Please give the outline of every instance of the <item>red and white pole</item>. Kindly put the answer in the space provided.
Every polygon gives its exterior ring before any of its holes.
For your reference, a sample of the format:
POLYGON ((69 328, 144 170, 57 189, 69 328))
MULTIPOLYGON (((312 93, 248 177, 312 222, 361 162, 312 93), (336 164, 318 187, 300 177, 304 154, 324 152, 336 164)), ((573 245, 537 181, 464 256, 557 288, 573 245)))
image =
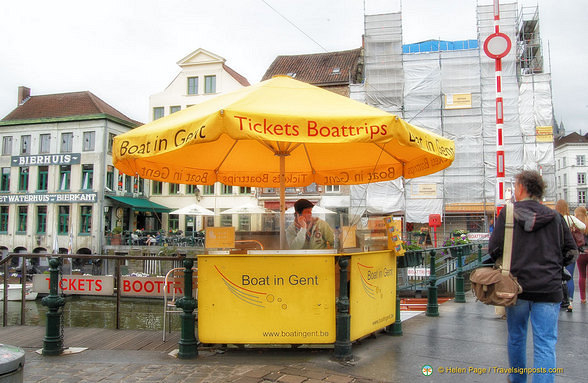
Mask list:
POLYGON ((503 108, 502 85, 502 64, 501 59, 507 55, 511 48, 511 42, 509 37, 499 31, 499 23, 500 19, 499 12, 499 0, 494 0, 494 33, 488 36, 484 43, 484 51, 487 56, 495 60, 496 88, 496 131, 497 135, 496 140, 496 207, 498 215, 504 204, 505 161, 503 133, 504 119, 503 108))

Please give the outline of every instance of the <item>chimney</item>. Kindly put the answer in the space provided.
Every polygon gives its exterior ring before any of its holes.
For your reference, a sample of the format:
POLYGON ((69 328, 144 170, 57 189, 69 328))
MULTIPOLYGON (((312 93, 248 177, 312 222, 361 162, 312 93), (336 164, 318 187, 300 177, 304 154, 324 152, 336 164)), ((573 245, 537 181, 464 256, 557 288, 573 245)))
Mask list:
POLYGON ((19 86, 18 89, 18 105, 22 105, 29 97, 30 99, 30 88, 23 86, 19 86))

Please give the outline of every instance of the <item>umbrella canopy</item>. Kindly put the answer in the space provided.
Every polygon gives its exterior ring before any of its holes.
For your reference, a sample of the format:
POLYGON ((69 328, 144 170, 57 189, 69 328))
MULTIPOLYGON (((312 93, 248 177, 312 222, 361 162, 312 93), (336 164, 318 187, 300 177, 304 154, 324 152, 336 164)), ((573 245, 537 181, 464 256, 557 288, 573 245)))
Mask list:
POLYGON ((270 209, 265 208, 255 204, 245 204, 240 206, 228 209, 220 213, 221 214, 259 214, 271 214, 276 212, 270 209))
POLYGON ((222 95, 152 122, 115 137, 113 148, 113 161, 116 167, 125 174, 166 182, 192 184, 212 184, 218 181, 228 185, 263 187, 280 187, 281 237, 282 248, 285 243, 284 231, 285 187, 300 187, 315 183, 322 185, 340 185, 359 184, 391 180, 399 177, 412 178, 431 174, 446 168, 453 162, 455 147, 452 141, 411 125, 394 115, 334 93, 287 77, 281 76, 222 95))
MULTIPOLYGON (((317 205, 315 205, 314 207, 313 205, 312 212, 314 214, 336 214, 334 211, 327 209, 317 205)), ((286 214, 292 214, 295 212, 294 207, 295 206, 292 206, 285 211, 286 214)))
POLYGON ((183 215, 207 216, 214 216, 215 214, 214 212, 201 206, 197 204, 192 204, 170 212, 170 214, 183 215))

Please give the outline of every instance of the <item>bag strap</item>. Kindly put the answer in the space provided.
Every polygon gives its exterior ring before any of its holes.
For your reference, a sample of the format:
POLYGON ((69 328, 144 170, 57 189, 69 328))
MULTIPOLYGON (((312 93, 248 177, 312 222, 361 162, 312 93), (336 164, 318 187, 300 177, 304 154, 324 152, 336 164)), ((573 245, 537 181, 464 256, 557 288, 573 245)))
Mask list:
POLYGON ((512 251, 513 233, 514 222, 513 207, 511 202, 507 202, 506 207, 505 235, 504 236, 503 258, 502 269, 502 274, 507 276, 510 272, 511 260, 512 251))

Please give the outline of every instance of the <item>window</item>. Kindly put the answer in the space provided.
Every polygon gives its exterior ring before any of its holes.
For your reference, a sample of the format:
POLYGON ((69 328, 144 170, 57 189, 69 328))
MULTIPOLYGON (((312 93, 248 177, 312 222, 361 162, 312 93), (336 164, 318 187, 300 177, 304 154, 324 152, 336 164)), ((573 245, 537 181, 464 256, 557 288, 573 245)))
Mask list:
POLYGON ((115 134, 111 133, 109 133, 108 138, 108 143, 107 152, 110 154, 112 154, 112 150, 114 141, 115 134))
MULTIPOLYGON (((222 214, 221 217, 221 221, 220 223, 221 227, 228 227, 232 226, 232 215, 230 214, 222 214)), ((226 210, 228 209, 224 209, 222 210, 226 210)))
POLYGON ((29 168, 27 167, 20 167, 19 170, 19 182, 18 191, 25 192, 28 190, 29 174, 29 168))
POLYGON ((162 107, 154 107, 153 110, 153 120, 156 120, 163 117, 164 115, 164 108, 162 107))
POLYGON ((30 154, 31 135, 25 135, 23 136, 21 136, 21 154, 30 154))
POLYGON ((81 189, 84 190, 91 190, 93 187, 93 164, 83 164, 82 167, 82 185, 81 189))
POLYGON ((179 215, 175 214, 170 214, 169 217, 168 224, 169 230, 178 230, 179 228, 179 215))
POLYGON ((89 132, 84 132, 83 135, 83 151, 94 151, 95 147, 95 134, 94 130, 89 132))
POLYGON ((117 183, 118 190, 121 191, 123 190, 123 174, 121 173, 119 173, 117 183))
POLYGON ((81 217, 80 226, 80 233, 84 234, 88 234, 91 232, 92 222, 92 207, 90 206, 81 206, 81 214, 80 219, 81 217))
POLYGON ((204 93, 207 94, 216 93, 216 78, 215 74, 210 76, 205 76, 205 89, 204 93))
POLYGON ((48 171, 49 167, 47 166, 39 166, 38 169, 37 190, 38 191, 47 191, 48 187, 48 171))
POLYGON ((198 194, 199 192, 197 185, 186 185, 186 194, 198 194))
POLYGON ((186 235, 186 236, 191 235, 192 235, 196 228, 195 227, 194 217, 192 216, 186 216, 185 219, 185 224, 184 231, 186 235))
POLYGON ((37 224, 36 233, 39 234, 45 234, 46 232, 47 206, 37 206, 37 224))
POLYGON ((577 181, 578 185, 585 185, 586 183, 586 173, 578 173, 577 176, 577 181))
POLYGON ((232 194, 232 186, 227 185, 223 184, 221 184, 221 194, 226 195, 232 194))
POLYGON ((26 233, 27 221, 27 215, 28 207, 26 206, 18 206, 18 220, 17 233, 26 233))
POLYGON ((316 184, 317 183, 313 183, 305 187, 305 193, 318 193, 318 188, 316 184))
POLYGON ((179 184, 171 183, 169 185, 169 193, 170 195, 179 194, 180 190, 180 186, 179 184))
POLYGON ((128 175, 125 175, 125 192, 128 193, 132 193, 133 189, 133 177, 128 175))
POLYGON ((198 94, 198 77, 188 77, 187 80, 187 94, 198 94))
POLYGON ((69 230, 69 217, 70 207, 68 206, 58 206, 58 234, 68 234, 69 230))
POLYGON ((145 181, 139 177, 138 176, 135 182, 135 185, 138 185, 138 191, 142 196, 144 193, 145 185, 145 181))
POLYGON ((181 106, 170 106, 170 114, 172 114, 181 110, 181 106))
POLYGON ((71 165, 60 165, 59 187, 59 190, 63 191, 67 191, 70 190, 71 172, 71 165))
POLYGON ((239 194, 251 194, 251 187, 239 187, 239 194))
POLYGON ((567 186, 567 174, 563 174, 563 186, 567 186))
POLYGON ((340 186, 338 185, 326 185, 326 190, 325 188, 326 193, 336 193, 340 192, 340 186))
POLYGON ((0 209, 0 232, 5 233, 8 231, 9 213, 9 206, 1 206, 0 209))
POLYGON ((250 231, 250 216, 246 214, 245 215, 241 214, 239 216, 239 230, 242 231, 250 231))
POLYGON ((160 195, 162 194, 163 186, 162 182, 158 181, 153 181, 152 184, 152 195, 160 195))
POLYGON ((5 136, 3 138, 2 155, 11 155, 12 153, 12 136, 5 136))
POLYGON ((10 190, 10 176, 11 168, 7 167, 2 169, 0 183, 0 192, 9 192, 10 190))
POLYGON ((579 190, 578 193, 578 204, 585 204, 586 202, 586 191, 584 190, 579 190))
POLYGON ((203 188, 203 194, 206 195, 214 195, 215 191, 214 188, 214 184, 212 185, 204 185, 203 188))
POLYGON ((40 154, 49 153, 50 151, 50 143, 51 135, 49 134, 42 134, 40 135, 39 148, 39 152, 40 154))
POLYGON ((106 191, 113 191, 114 189, 114 166, 110 165, 107 166, 106 181, 106 188, 108 189, 110 189, 106 191))
POLYGON ((562 158, 563 164, 563 168, 567 167, 566 166, 566 157, 564 157, 562 158))
POLYGON ((64 153, 71 153, 73 148, 73 133, 62 133, 61 138, 61 152, 64 153))
POLYGON ((585 156, 583 155, 577 155, 576 158, 576 165, 579 166, 585 166, 585 156))

